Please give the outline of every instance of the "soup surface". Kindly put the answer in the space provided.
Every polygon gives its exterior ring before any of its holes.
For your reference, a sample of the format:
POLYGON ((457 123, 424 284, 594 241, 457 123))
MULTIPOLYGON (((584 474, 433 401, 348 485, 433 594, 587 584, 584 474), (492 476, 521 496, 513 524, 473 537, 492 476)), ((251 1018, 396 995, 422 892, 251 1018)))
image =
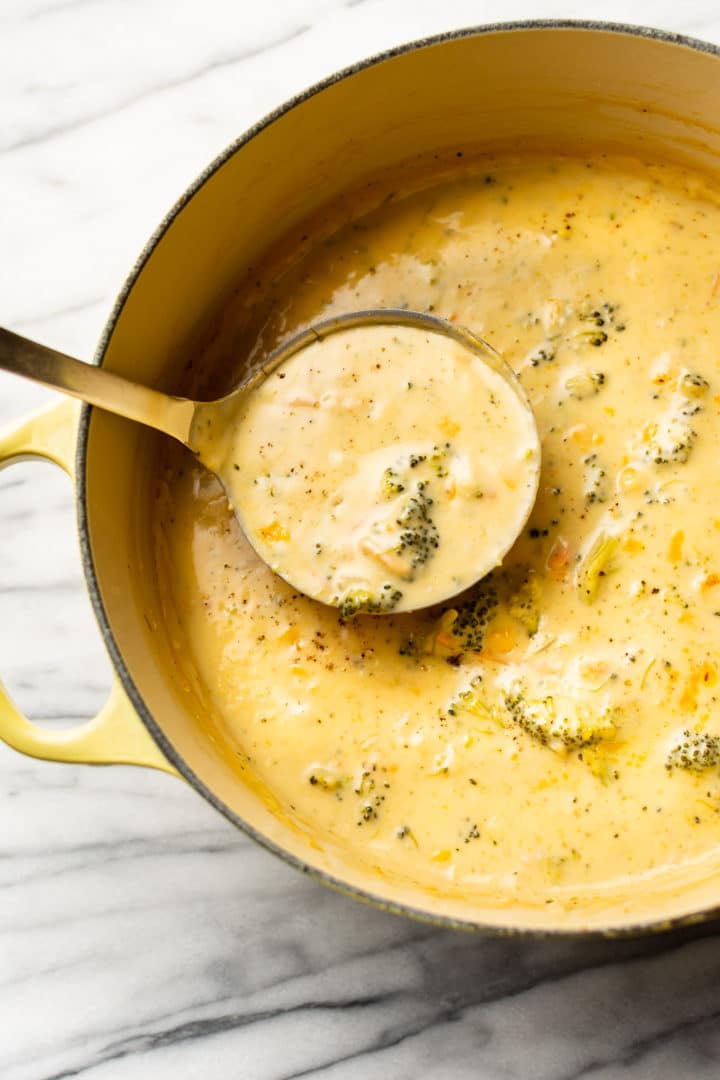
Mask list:
POLYGON ((347 863, 446 895, 476 897, 479 904, 547 906, 561 912, 640 888, 671 891, 675 880, 716 872, 720 831, 720 714, 717 707, 720 615, 720 257, 720 197, 707 179, 673 166, 602 157, 485 159, 409 194, 394 193, 262 280, 261 301, 232 315, 248 341, 265 350, 306 324, 347 310, 402 305, 446 316, 484 336, 515 369, 532 403, 542 442, 543 465, 538 497, 530 521, 499 569, 454 601, 416 614, 346 616, 303 597, 267 569, 244 539, 216 480, 178 451, 165 462, 156 521, 159 578, 181 628, 175 649, 190 660, 240 763, 271 790, 283 813, 313 837, 340 874, 347 863))

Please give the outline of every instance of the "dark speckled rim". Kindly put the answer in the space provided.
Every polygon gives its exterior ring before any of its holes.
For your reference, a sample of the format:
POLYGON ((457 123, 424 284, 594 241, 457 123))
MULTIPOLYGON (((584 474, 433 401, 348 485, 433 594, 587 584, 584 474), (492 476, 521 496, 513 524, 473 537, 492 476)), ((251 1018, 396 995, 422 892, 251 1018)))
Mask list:
MULTIPOLYGON (((672 929, 718 918, 720 906, 665 920, 610 928, 565 930, 491 925, 436 914, 385 899, 369 891, 351 886, 334 876, 310 866, 259 832, 238 816, 201 781, 169 741, 150 711, 126 666, 101 595, 88 532, 86 465, 91 407, 84 406, 81 413, 76 452, 77 500, 77 522, 82 562, 92 604, 108 651, 122 684, 140 719, 165 756, 185 779, 217 810, 259 844, 292 866, 339 892, 370 904, 382 910, 433 924, 441 928, 483 932, 487 934, 594 939, 633 936, 672 929)), ((154 249, 177 217, 204 185, 238 150, 292 109, 337 83, 367 68, 412 51, 464 38, 495 33, 557 29, 607 32, 621 35, 647 38, 719 56, 720 47, 676 33, 617 23, 576 20, 532 20, 492 24, 461 29, 419 40, 377 54, 344 69, 309 88, 266 116, 227 147, 197 178, 175 204, 150 238, 124 283, 100 338, 94 358, 95 364, 102 366, 108 345, 129 296, 154 249)))

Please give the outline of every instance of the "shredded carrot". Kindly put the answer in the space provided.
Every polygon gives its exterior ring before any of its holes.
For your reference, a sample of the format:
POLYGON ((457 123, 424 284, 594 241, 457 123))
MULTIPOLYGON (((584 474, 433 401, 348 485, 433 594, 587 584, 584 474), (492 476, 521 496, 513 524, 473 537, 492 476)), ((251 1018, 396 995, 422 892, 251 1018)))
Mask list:
POLYGON ((672 535, 668 550, 668 556, 671 561, 678 562, 682 557, 682 551, 684 540, 684 533, 682 530, 678 530, 672 535))
POLYGON ((507 667, 510 663, 510 661, 504 657, 494 653, 486 649, 484 649, 475 654, 478 658, 491 663, 507 667))
POLYGON ((259 530, 260 535, 265 539, 271 542, 285 541, 289 540, 290 535, 284 527, 277 521, 273 522, 259 530))
POLYGON ((708 663, 703 665, 700 670, 701 680, 705 685, 712 686, 716 685, 717 681, 717 671, 714 665, 708 663))
POLYGON ((720 576, 716 573, 711 573, 706 576, 701 585, 702 591, 706 591, 720 584, 720 576))
POLYGON ((697 706, 697 683, 691 676, 687 681, 680 698, 679 703, 681 708, 688 711, 696 710, 697 706))
POLYGON ((560 575, 568 565, 570 548, 568 542, 564 539, 558 536, 555 540, 549 553, 546 563, 547 568, 556 576, 560 575))
POLYGON ((641 541, 634 537, 630 536, 624 541, 623 546, 624 550, 631 554, 635 554, 645 549, 645 545, 641 541))
POLYGON ((450 438, 456 435, 461 430, 461 426, 448 417, 444 417, 439 424, 439 428, 446 436, 450 438))
POLYGON ((489 652, 503 655, 509 652, 515 647, 516 639, 512 631, 507 627, 502 627, 492 631, 486 635, 486 644, 489 652))
POLYGON ((695 710, 697 706, 697 696, 700 685, 711 687, 717 684, 717 671, 714 665, 705 662, 693 668, 687 679, 679 702, 681 707, 690 710, 695 710))

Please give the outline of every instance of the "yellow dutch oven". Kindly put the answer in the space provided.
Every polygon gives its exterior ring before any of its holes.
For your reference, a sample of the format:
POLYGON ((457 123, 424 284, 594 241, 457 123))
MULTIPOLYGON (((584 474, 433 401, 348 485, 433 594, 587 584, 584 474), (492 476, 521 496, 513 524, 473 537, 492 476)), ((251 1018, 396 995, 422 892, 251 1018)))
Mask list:
MULTIPOLYGON (((366 61, 318 85, 258 124, 211 164, 168 215, 140 257, 118 299, 97 349, 96 363, 139 382, 181 392, 183 379, 172 363, 191 352, 244 272, 275 240, 312 211, 370 175, 434 149, 466 144, 571 144, 577 148, 610 143, 645 154, 665 155, 711 170, 720 163, 720 52, 710 45, 669 34, 616 25, 538 22, 471 29, 412 44, 366 61)), ((164 770, 184 778, 219 811, 269 849, 333 887, 392 910, 458 928, 619 933, 659 928, 718 915, 720 887, 711 881, 682 884, 671 898, 634 891, 549 924, 547 912, 499 905, 482 908, 345 867, 329 870, 322 849, 287 822, 249 777, 238 774, 236 754, 197 706, 188 680, 171 656, 162 608, 153 577, 147 524, 155 435, 109 415, 66 402, 27 419, 0 439, 1 464, 33 455, 59 464, 75 483, 80 545, 89 592, 116 672, 115 687, 106 706, 89 724, 53 733, 30 724, 0 686, 0 736, 19 752, 56 761, 135 764, 164 770)))

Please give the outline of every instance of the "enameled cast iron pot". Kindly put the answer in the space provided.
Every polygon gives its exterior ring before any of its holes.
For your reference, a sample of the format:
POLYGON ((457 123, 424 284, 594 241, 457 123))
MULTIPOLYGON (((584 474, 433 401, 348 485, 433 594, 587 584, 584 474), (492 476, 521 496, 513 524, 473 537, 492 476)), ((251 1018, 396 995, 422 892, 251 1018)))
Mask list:
MULTIPOLYGON (((509 141, 510 145, 567 143, 590 150, 595 145, 618 144, 640 154, 666 155, 713 170, 720 168, 720 50, 704 43, 632 27, 573 23, 529 23, 482 27, 412 44, 362 63, 313 88, 256 126, 214 162, 173 209, 142 253, 110 316, 96 354, 96 363, 140 382, 169 389, 167 374, 260 253, 312 210, 379 171, 435 149, 509 141)), ((148 468, 156 435, 109 415, 65 402, 26 420, 0 439, 0 464, 33 455, 55 461, 75 479, 80 546, 88 588, 116 673, 115 687, 105 708, 88 725, 51 733, 26 721, 0 686, 0 736, 20 752, 57 761, 136 764, 161 769, 181 776, 231 821, 293 865, 350 894, 395 911, 463 928, 608 933, 637 932, 718 915, 720 884, 710 880, 657 897, 633 892, 549 923, 547 912, 501 906, 484 908, 364 875, 350 866, 331 866, 319 846, 274 814, 272 804, 238 773, 236 755, 216 729, 194 715, 185 683, 169 652, 153 575, 147 528, 148 468)))

